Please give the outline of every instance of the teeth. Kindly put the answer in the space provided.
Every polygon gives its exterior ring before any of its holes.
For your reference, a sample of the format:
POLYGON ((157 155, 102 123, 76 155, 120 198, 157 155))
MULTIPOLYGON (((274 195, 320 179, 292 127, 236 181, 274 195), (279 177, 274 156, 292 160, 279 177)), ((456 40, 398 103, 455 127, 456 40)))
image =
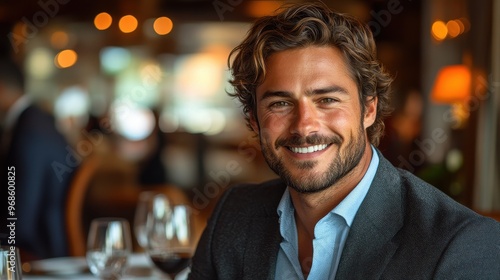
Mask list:
POLYGON ((325 149, 328 145, 327 144, 323 144, 321 145, 317 145, 306 147, 290 147, 290 150, 295 153, 302 153, 302 154, 315 152, 321 150, 325 149))

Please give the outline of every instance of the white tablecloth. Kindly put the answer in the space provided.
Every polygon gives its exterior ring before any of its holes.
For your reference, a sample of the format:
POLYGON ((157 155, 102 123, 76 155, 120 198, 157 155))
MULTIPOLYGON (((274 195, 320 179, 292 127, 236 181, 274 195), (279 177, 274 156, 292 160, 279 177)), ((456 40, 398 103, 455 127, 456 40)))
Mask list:
MULTIPOLYGON (((64 271, 64 268, 72 267, 72 264, 75 268, 80 267, 85 263, 85 258, 60 258, 54 259, 43 260, 36 263, 37 268, 42 268, 45 266, 47 269, 52 271, 54 267, 61 268, 61 273, 55 273, 44 275, 40 275, 39 270, 36 275, 30 275, 28 272, 23 275, 23 280, 55 280, 59 279, 78 280, 94 280, 99 279, 88 272, 77 272, 71 273, 71 271, 64 271)), ((154 267, 154 265, 146 254, 133 254, 128 261, 128 266, 121 280, 151 280, 170 279, 169 277, 154 267)), ((176 280, 183 280, 187 278, 188 270, 188 268, 176 276, 176 280)))

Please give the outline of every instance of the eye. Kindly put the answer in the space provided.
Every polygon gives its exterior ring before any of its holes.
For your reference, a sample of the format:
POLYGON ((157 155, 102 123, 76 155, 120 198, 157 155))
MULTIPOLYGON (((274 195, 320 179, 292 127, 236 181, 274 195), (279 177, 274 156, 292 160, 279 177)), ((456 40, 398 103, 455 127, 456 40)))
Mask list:
POLYGON ((276 101, 278 102, 274 102, 270 104, 270 107, 278 108, 290 106, 290 103, 289 102, 281 101, 276 101))
POLYGON ((324 104, 328 104, 335 103, 339 101, 338 99, 330 98, 324 98, 319 101, 319 102, 324 104))

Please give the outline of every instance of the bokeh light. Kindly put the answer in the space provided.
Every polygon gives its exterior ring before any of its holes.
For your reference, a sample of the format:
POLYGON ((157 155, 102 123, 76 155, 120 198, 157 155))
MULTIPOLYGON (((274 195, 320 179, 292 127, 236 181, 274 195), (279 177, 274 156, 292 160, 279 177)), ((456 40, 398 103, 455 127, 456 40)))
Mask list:
POLYGON ((140 68, 139 74, 142 85, 147 88, 157 86, 161 81, 163 77, 163 74, 161 68, 159 64, 153 61, 148 61, 143 64, 140 68))
POLYGON ((96 15, 96 17, 94 19, 94 23, 95 27, 99 30, 105 30, 109 28, 111 26, 112 22, 112 16, 109 14, 105 12, 103 12, 96 15))
POLYGON ((431 34, 435 40, 440 41, 447 39, 455 38, 469 31, 470 27, 470 24, 467 18, 460 18, 458 19, 453 19, 446 22, 446 23, 442 21, 438 20, 433 23, 431 29, 431 34))
POLYGON ((125 15, 127 16, 123 16, 119 21, 118 26, 119 24, 119 29, 124 33, 130 33, 136 30, 138 26, 138 21, 134 16, 130 15, 125 15))
POLYGON ((446 24, 442 21, 435 21, 432 25, 431 33, 436 40, 440 41, 445 39, 448 33, 448 30, 446 24))
POLYGON ((73 50, 69 49, 61 51, 57 54, 54 61, 56 66, 60 68, 67 68, 73 66, 77 61, 78 57, 77 53, 73 50))
POLYGON ((100 54, 100 58, 101 66, 104 71, 109 74, 115 74, 127 68, 130 63, 132 59, 131 53, 127 49, 120 47, 106 47, 101 50, 100 54))
MULTIPOLYGON (((226 114, 217 108, 204 108, 201 106, 190 106, 192 107, 187 107, 176 109, 174 113, 178 115, 173 120, 178 121, 178 125, 190 133, 195 134, 202 133, 206 135, 216 135, 220 133, 225 129, 227 122, 226 114)), ((161 124, 163 131, 172 130, 177 123, 164 122, 168 120, 162 120, 163 124, 161 124)))
POLYGON ((170 33, 173 28, 173 23, 171 19, 167 17, 160 17, 156 19, 153 24, 153 27, 155 31, 158 35, 165 35, 170 33))
POLYGON ((112 105, 111 111, 112 113, 112 120, 113 126, 118 134, 131 141, 139 141, 148 137, 153 131, 156 124, 155 118, 153 112, 147 108, 135 106, 129 103, 117 101, 112 105))
POLYGON ((51 35, 50 40, 52 46, 57 49, 62 49, 68 46, 69 42, 69 36, 66 32, 62 31, 56 31, 51 35))
POLYGON ((447 22, 446 26, 448 33, 449 36, 453 38, 458 36, 459 35, 463 32, 463 24, 462 26, 458 23, 461 21, 457 20, 451 20, 447 22))
POLYGON ((41 80, 49 78, 53 73, 55 69, 53 62, 53 54, 49 49, 39 47, 34 49, 27 55, 26 64, 28 73, 32 78, 41 80))
POLYGON ((211 98, 219 93, 224 79, 224 62, 219 61, 216 56, 205 53, 199 53, 201 54, 187 55, 178 60, 177 68, 176 70, 178 74, 175 78, 175 90, 187 98, 197 99, 202 98, 211 98))
POLYGON ((78 86, 72 86, 63 90, 60 95, 55 102, 54 111, 55 115, 59 118, 76 117, 84 116, 88 117, 88 115, 90 104, 88 93, 82 88, 78 86))

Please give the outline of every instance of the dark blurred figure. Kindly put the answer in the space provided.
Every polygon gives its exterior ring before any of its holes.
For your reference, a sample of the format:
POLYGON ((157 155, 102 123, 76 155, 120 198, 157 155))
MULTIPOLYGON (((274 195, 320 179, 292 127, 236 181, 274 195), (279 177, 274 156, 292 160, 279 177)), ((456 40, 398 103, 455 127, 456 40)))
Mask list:
POLYGON ((163 163, 162 158, 163 150, 166 143, 163 132, 159 129, 159 118, 160 118, 158 110, 153 110, 155 118, 155 127, 148 139, 149 143, 150 150, 144 159, 140 162, 138 180, 140 185, 143 186, 162 185, 168 183, 168 179, 166 169, 163 163))
POLYGON ((0 232, 12 235, 6 225, 8 217, 13 217, 7 210, 7 187, 9 179, 15 181, 15 214, 15 244, 22 252, 23 260, 65 256, 68 255, 67 239, 64 219, 66 195, 71 178, 77 163, 68 164, 67 160, 71 159, 70 148, 65 139, 56 128, 54 118, 49 113, 34 105, 28 96, 24 94, 24 79, 22 71, 16 63, 8 59, 0 58, 0 122, 3 132, 0 139, 1 170, 0 174, 1 182, 1 224, 0 232), (8 168, 16 173, 7 173, 8 168))
POLYGON ((421 93, 415 89, 411 88, 401 91, 396 91, 397 95, 393 96, 394 104, 392 105, 394 109, 392 115, 387 118, 385 122, 385 133, 379 144, 379 149, 388 160, 395 166, 406 169, 412 173, 416 173, 423 166, 415 165, 408 166, 409 157, 412 152, 420 149, 416 144, 415 140, 420 136, 422 124, 423 100, 421 93))

